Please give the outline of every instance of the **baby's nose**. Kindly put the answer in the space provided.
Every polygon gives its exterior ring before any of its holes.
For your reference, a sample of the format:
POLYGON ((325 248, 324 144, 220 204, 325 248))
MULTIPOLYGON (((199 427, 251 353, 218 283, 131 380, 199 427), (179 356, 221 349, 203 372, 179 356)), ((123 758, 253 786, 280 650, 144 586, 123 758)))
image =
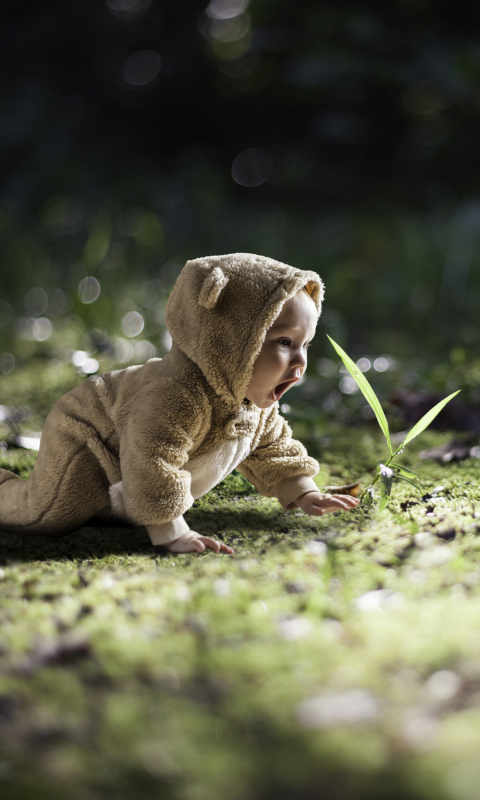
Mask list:
POLYGON ((305 368, 307 362, 306 355, 300 349, 293 354, 292 359, 292 364, 299 367, 300 369, 305 368))

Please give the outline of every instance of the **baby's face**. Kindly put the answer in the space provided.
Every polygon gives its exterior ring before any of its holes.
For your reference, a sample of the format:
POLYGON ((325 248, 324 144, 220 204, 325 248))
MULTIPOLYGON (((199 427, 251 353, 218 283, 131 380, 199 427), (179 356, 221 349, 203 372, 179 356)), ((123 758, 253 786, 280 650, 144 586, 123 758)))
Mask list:
POLYGON ((307 347, 315 333, 317 320, 316 308, 314 302, 302 292, 286 301, 274 324, 268 331, 262 348, 255 362, 251 380, 244 395, 259 408, 267 408, 274 404, 282 395, 302 377, 307 365, 307 347))

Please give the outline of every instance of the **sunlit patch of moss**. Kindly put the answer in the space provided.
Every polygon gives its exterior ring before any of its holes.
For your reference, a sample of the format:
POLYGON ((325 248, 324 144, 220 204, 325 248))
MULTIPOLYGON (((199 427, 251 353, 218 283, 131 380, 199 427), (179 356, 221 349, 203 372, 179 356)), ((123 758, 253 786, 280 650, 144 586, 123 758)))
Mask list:
MULTIPOLYGON (((32 796, 151 798, 157 796, 181 800, 263 799, 283 794, 303 800, 332 793, 361 800, 386 796, 419 800, 452 800, 462 768, 470 781, 480 743, 477 708, 480 649, 475 631, 480 610, 480 525, 478 460, 446 465, 418 461, 418 451, 445 441, 449 435, 428 431, 402 455, 405 464, 421 471, 422 491, 400 485, 382 513, 375 507, 312 518, 298 510, 284 513, 276 500, 260 497, 242 475, 235 473, 191 507, 186 519, 197 531, 215 533, 235 548, 234 556, 176 555, 150 545, 145 529, 88 527, 60 539, 0 533, 0 729, 7 789, 14 800, 32 796)), ((384 450, 381 434, 366 428, 332 429, 313 434, 322 466, 317 484, 369 481, 384 450)), ((0 451, 0 465, 26 477, 37 454, 18 449, 0 451)))

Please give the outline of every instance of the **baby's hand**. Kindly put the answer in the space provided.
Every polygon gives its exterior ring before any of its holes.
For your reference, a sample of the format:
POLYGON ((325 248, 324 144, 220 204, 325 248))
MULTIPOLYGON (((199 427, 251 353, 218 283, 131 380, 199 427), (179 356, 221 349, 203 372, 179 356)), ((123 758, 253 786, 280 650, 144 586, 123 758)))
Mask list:
POLYGON ((192 530, 190 530, 168 545, 169 550, 176 553, 203 552, 207 547, 212 549, 217 553, 223 551, 233 555, 234 550, 222 542, 209 537, 203 536, 192 530))
POLYGON ((330 495, 312 491, 303 495, 294 502, 306 513, 312 515, 322 516, 326 513, 341 510, 349 510, 354 508, 360 503, 358 499, 349 495, 330 495))

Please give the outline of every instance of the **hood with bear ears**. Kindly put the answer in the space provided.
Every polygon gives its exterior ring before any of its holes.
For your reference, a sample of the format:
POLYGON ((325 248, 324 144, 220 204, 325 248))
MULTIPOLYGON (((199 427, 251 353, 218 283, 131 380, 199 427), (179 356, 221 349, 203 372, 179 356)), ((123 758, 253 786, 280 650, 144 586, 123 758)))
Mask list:
POLYGON ((212 388, 228 403, 241 404, 251 377, 254 363, 264 341, 266 333, 279 314, 284 302, 305 286, 316 306, 318 320, 324 293, 323 283, 315 272, 301 270, 266 257, 244 253, 199 258, 188 261, 178 277, 166 306, 165 321, 173 340, 188 357, 199 366, 212 388))

